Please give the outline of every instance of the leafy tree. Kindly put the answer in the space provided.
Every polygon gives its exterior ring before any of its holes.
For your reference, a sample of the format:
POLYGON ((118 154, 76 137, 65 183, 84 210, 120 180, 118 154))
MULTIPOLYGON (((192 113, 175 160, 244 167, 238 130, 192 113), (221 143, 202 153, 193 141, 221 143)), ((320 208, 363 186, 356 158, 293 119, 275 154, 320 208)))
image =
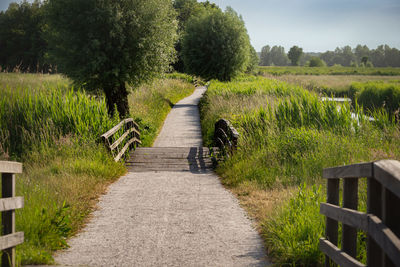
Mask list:
POLYGON ((270 56, 270 51, 271 49, 269 45, 263 46, 260 54, 260 65, 263 66, 270 66, 272 62, 270 56))
POLYGON ((369 62, 368 56, 363 56, 361 59, 361 63, 365 64, 363 65, 367 64, 368 60, 369 62))
POLYGON ((254 72, 259 64, 260 59, 259 58, 257 53, 253 46, 250 45, 250 56, 247 68, 246 67, 246 72, 249 73, 250 73, 254 72))
POLYGON ((323 60, 318 57, 314 57, 316 56, 310 58, 308 66, 311 67, 321 67, 326 66, 326 64, 323 60))
POLYGON ((289 60, 285 52, 285 50, 283 46, 274 46, 271 48, 270 55, 272 64, 278 66, 285 66, 289 64, 289 60))
POLYGON ((4 69, 11 71, 15 69, 25 72, 35 71, 40 72, 44 71, 47 72, 49 67, 45 62, 44 57, 46 50, 47 44, 43 37, 43 29, 45 26, 42 5, 40 1, 36 0, 32 3, 25 1, 19 4, 15 3, 11 3, 5 12, 0 12, 0 66, 4 69))
POLYGON ((186 70, 188 73, 198 75, 206 79, 210 79, 229 80, 239 73, 243 71, 249 66, 250 52, 250 43, 248 34, 243 21, 233 10, 228 8, 224 13, 218 9, 212 9, 207 12, 192 18, 188 21, 183 39, 183 46, 182 53, 186 70))
POLYGON ((185 30, 186 25, 188 20, 193 16, 198 16, 202 13, 206 12, 210 9, 220 9, 216 4, 212 4, 208 1, 204 2, 197 2, 197 0, 176 0, 173 2, 173 6, 177 13, 178 27, 178 40, 175 45, 175 48, 177 52, 177 59, 172 65, 175 70, 180 72, 184 72, 184 66, 182 54, 182 41, 185 30))
POLYGON ((335 53, 332 51, 326 51, 326 52, 321 54, 320 58, 325 61, 328 66, 332 66, 336 64, 337 64, 334 59, 335 59, 335 53))
POLYGON ((290 60, 292 65, 294 66, 298 66, 300 58, 303 53, 303 49, 297 46, 292 46, 294 47, 291 47, 288 53, 288 57, 290 60))
POLYGON ((62 0, 49 0, 47 6, 47 13, 50 30, 48 35, 51 55, 56 61, 60 71, 64 73, 78 84, 90 90, 102 89, 105 94, 110 114, 114 111, 115 104, 122 118, 129 114, 127 84, 135 86, 154 77, 168 68, 170 63, 174 58, 174 43, 176 39, 176 20, 171 1, 167 0, 62 0))

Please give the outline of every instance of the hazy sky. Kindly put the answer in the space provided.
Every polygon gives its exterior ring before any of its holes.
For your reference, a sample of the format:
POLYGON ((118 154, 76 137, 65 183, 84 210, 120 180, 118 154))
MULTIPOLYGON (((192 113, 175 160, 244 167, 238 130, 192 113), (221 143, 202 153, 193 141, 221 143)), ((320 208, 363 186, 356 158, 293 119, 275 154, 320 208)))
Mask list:
MULTIPOLYGON (((327 50, 332 50, 339 46, 350 45, 354 47, 358 44, 365 44, 372 49, 381 44, 387 44, 392 47, 400 48, 400 0, 210 0, 218 5, 223 9, 230 6, 243 16, 253 45, 259 52, 264 45, 283 45, 287 51, 292 45, 297 45, 308 51, 323 52, 327 50)), ((13 0, 0 0, 0 9, 4 11, 13 0)))
POLYGON ((287 51, 292 45, 297 45, 308 51, 323 52, 327 50, 332 50, 339 46, 350 45, 354 47, 358 44, 365 44, 372 49, 381 44, 387 44, 392 47, 400 48, 400 0, 246 0, 211 0, 224 9, 229 6, 243 16, 253 45, 259 52, 264 45, 283 45, 287 51))

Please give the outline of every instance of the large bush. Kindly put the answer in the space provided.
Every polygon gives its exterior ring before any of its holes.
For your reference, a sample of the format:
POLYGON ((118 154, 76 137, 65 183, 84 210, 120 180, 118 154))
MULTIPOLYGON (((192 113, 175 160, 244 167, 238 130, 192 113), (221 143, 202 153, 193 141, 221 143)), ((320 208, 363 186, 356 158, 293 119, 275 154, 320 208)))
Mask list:
POLYGON ((184 64, 187 72, 200 76, 206 79, 210 79, 229 80, 241 72, 246 70, 250 61, 250 43, 248 34, 243 21, 233 10, 228 8, 225 12, 217 9, 213 9, 196 17, 192 17, 189 21, 186 27, 186 32, 183 39, 183 54, 184 64))

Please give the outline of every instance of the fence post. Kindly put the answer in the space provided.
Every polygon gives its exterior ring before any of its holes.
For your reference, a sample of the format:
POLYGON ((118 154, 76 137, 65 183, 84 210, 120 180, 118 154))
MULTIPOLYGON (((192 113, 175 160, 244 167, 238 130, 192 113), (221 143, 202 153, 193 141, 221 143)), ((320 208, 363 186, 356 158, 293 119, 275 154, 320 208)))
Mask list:
MULTIPOLYGON (((359 209, 358 208, 358 178, 348 178, 343 180, 343 208, 347 208, 355 210, 359 209)), ((356 258, 357 254, 357 229, 353 227, 343 224, 342 235, 342 250, 354 258, 356 258)))
MULTIPOLYGON (((368 201, 367 205, 368 209, 367 211, 369 214, 373 214, 381 218, 382 218, 382 187, 380 183, 376 179, 372 178, 368 178, 368 201)), ((383 254, 380 246, 376 243, 372 237, 368 235, 367 256, 367 266, 381 266, 383 262, 383 254)))
MULTIPOLYGON (((2 198, 7 198, 15 196, 15 174, 9 173, 2 173, 2 198)), ((11 210, 7 211, 2 211, 2 236, 6 235, 11 234, 15 232, 15 210, 11 210)), ((2 257, 2 266, 15 266, 15 247, 14 247, 3 250, 2 257)))
MULTIPOLYGON (((340 179, 328 179, 327 182, 327 203, 329 203, 334 205, 338 205, 339 203, 339 187, 340 179)), ((330 242, 336 246, 337 246, 338 242, 338 222, 335 220, 328 217, 326 219, 326 237, 330 242)), ((335 264, 334 263, 328 256, 325 256, 325 267, 329 267, 335 264)))

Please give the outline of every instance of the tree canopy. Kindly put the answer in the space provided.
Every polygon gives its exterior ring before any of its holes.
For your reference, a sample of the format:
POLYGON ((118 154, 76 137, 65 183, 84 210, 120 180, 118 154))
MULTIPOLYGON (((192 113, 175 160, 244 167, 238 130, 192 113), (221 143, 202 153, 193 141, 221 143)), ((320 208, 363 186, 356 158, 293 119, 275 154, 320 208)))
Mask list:
POLYGON ((285 52, 285 51, 284 47, 280 46, 273 46, 272 48, 268 45, 262 48, 260 56, 260 65, 265 66, 275 65, 276 66, 285 66, 289 64, 289 60, 285 52))
POLYGON ((35 71, 38 72, 48 72, 50 67, 46 64, 44 56, 46 52, 47 44, 43 37, 43 30, 45 26, 42 5, 39 0, 35 0, 32 4, 25 1, 19 4, 15 3, 11 3, 5 12, 0 12, 0 65, 2 69, 9 71, 15 70, 25 72, 35 71))
POLYGON ((303 49, 297 46, 292 46, 294 47, 291 47, 288 53, 288 58, 290 59, 291 63, 293 66, 297 66, 299 65, 300 57, 301 57, 303 53, 303 49))
POLYGON ((174 43, 177 39, 175 14, 170 0, 121 0, 117 1, 109 0, 49 0, 46 8, 49 27, 48 35, 50 48, 49 52, 61 72, 64 73, 78 84, 92 90, 100 89, 104 91, 109 109, 112 113, 115 104, 121 116, 126 116, 129 112, 126 83, 136 86, 167 70, 175 55, 174 43))
POLYGON ((247 32, 243 21, 236 13, 233 9, 229 8, 224 12, 219 9, 212 9, 197 16, 193 16, 187 23, 183 40, 183 48, 182 53, 186 71, 191 74, 198 75, 206 79, 210 79, 229 80, 239 73, 246 70, 250 63, 251 46, 247 32))

